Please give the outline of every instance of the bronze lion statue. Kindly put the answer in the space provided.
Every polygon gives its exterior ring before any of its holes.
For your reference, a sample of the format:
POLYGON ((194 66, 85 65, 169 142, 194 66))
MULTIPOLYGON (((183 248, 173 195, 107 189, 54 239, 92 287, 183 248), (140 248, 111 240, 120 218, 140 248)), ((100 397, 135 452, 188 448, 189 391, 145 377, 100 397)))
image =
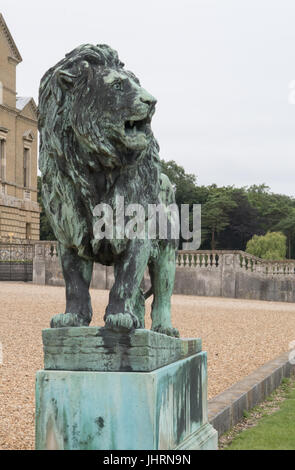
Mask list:
MULTIPOLYGON (((116 52, 107 45, 92 45, 86 44, 75 49, 44 75, 41 81, 39 94, 40 168, 42 176, 42 197, 45 210, 59 244, 59 254, 66 286, 66 310, 64 314, 56 314, 51 321, 51 327, 88 326, 92 318, 92 309, 89 290, 94 262, 114 266, 115 281, 110 293, 104 319, 106 328, 127 332, 135 328, 144 328, 145 298, 152 293, 152 330, 172 336, 178 336, 178 332, 171 324, 171 299, 175 274, 175 256, 178 240, 168 234, 166 238, 130 237, 96 238, 93 230, 96 222, 95 209, 98 204, 108 204, 119 216, 118 197, 124 198, 124 207, 133 204, 141 204, 145 209, 145 224, 148 218, 146 208, 150 205, 167 207, 174 202, 174 192, 167 176, 161 174, 158 145, 151 130, 151 122, 156 102, 155 98, 142 88, 136 76, 125 69, 116 52), (145 295, 141 287, 145 270, 148 265, 151 281, 151 291, 145 295)), ((172 219, 168 217, 171 229, 172 219)))

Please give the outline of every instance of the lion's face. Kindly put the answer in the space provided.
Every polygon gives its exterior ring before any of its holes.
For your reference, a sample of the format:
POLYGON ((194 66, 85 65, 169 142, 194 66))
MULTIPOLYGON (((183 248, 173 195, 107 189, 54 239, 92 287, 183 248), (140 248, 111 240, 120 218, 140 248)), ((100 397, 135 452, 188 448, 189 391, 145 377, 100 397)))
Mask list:
POLYGON ((100 81, 100 103, 105 111, 105 122, 107 131, 109 124, 115 132, 116 137, 122 145, 131 150, 143 150, 147 145, 148 136, 151 132, 151 120, 155 109, 156 99, 141 87, 137 79, 132 74, 122 70, 118 70, 106 69, 100 81))
POLYGON ((148 150, 157 146, 151 130, 151 120, 155 110, 156 99, 145 90, 141 86, 134 74, 124 69, 124 64, 120 61, 116 52, 106 45, 92 45, 86 44, 75 49, 45 74, 41 81, 39 99, 39 119, 40 141, 42 145, 42 150, 52 155, 64 156, 76 173, 78 167, 85 165, 94 171, 99 170, 103 167, 110 169, 139 162, 148 150))
POLYGON ((113 68, 97 66, 91 70, 91 80, 89 77, 83 88, 80 83, 73 87, 72 93, 73 99, 72 103, 73 109, 72 115, 76 119, 71 124, 76 134, 94 152, 105 150, 107 154, 112 155, 112 165, 115 157, 118 164, 125 164, 122 160, 127 154, 132 161, 132 155, 138 155, 148 146, 151 134, 151 120, 155 110, 156 99, 140 86, 138 79, 132 73, 120 68, 113 68))

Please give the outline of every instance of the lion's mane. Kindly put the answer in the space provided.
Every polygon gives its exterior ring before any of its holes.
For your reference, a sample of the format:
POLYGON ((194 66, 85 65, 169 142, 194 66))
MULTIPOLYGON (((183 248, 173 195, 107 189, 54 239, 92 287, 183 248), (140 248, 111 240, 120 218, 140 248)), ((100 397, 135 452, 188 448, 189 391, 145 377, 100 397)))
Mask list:
MULTIPOLYGON (((89 91, 94 72, 97 68, 107 66, 118 70, 124 67, 116 52, 107 45, 90 45, 86 44, 75 49, 43 76, 40 86, 39 103, 40 156, 39 165, 42 175, 42 194, 45 210, 58 240, 67 246, 76 247, 82 256, 92 257, 93 225, 93 208, 102 201, 113 205, 117 187, 129 203, 139 203, 145 206, 150 203, 157 204, 160 190, 160 164, 158 155, 159 147, 152 133, 148 137, 148 145, 140 157, 131 165, 125 164, 118 166, 117 157, 111 144, 105 136, 99 120, 107 110, 95 110, 94 93, 89 91), (72 102, 72 91, 67 85, 67 81, 75 79, 75 93, 79 98, 83 111, 72 102), (90 142, 91 150, 83 144, 84 136, 90 142)), ((138 81, 131 72, 127 72, 134 79, 138 81)))

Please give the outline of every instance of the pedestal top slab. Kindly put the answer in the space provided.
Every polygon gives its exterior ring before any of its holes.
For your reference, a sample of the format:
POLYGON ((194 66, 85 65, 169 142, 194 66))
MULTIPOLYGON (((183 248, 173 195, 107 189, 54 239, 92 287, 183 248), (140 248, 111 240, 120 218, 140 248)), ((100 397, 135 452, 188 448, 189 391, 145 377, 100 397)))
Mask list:
POLYGON ((137 329, 128 333, 118 333, 102 327, 72 327, 68 328, 58 328, 46 329, 42 331, 44 355, 44 370, 100 371, 120 371, 149 372, 187 357, 196 354, 202 350, 201 338, 190 339, 186 338, 182 339, 171 337, 145 329, 137 329))

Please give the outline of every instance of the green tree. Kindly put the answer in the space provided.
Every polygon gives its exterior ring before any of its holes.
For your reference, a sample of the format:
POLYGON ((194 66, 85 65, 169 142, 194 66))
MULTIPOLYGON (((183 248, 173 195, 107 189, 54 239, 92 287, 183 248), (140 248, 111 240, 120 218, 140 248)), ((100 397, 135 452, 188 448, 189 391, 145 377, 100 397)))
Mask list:
POLYGON ((208 236, 210 233, 211 244, 211 248, 213 251, 216 247, 216 237, 229 225, 230 221, 229 212, 237 206, 237 205, 231 196, 231 193, 224 188, 220 188, 212 187, 206 202, 202 207, 202 227, 203 235, 208 236))
MULTIPOLYGON (((179 206, 182 204, 195 204, 200 202, 196 202, 197 197, 198 193, 196 176, 192 174, 186 173, 183 167, 179 165, 173 160, 167 161, 161 160, 162 172, 167 175, 175 189, 175 197, 177 205, 179 206)), ((204 189, 205 193, 207 191, 204 189)))
POLYGON ((281 231, 287 236, 288 252, 288 258, 290 259, 292 255, 292 239, 294 238, 295 234, 295 208, 291 208, 288 215, 284 218, 277 224, 276 229, 281 231))
POLYGON ((252 238, 253 234, 262 235, 265 233, 261 226, 261 217, 257 209, 250 204, 245 188, 240 188, 226 187, 225 189, 231 198, 236 204, 228 213, 229 219, 229 223, 227 227, 219 233, 218 244, 221 249, 236 250, 245 250, 247 241, 252 238))
POLYGON ((285 259, 287 247, 286 246, 286 237, 283 233, 279 232, 269 232, 263 236, 254 235, 252 239, 248 241, 246 248, 247 252, 256 256, 263 259, 274 260, 280 260, 285 259))
POLYGON ((249 187, 247 191, 249 201, 253 207, 257 209, 261 218, 260 223, 262 229, 266 232, 275 230, 278 223, 283 219, 287 217, 292 207, 295 207, 295 200, 287 195, 277 194, 270 192, 270 188, 264 184, 260 185, 254 185, 249 187))
MULTIPOLYGON (((206 198, 208 194, 208 189, 205 187, 198 187, 196 183, 196 175, 186 173, 183 167, 179 165, 174 161, 167 161, 161 160, 162 172, 167 175, 175 189, 175 199, 177 204, 180 212, 182 204, 188 204, 190 207, 189 219, 190 225, 191 230, 192 228, 192 212, 193 204, 202 204, 206 198)), ((180 242, 180 249, 184 240, 181 237, 180 242)))

